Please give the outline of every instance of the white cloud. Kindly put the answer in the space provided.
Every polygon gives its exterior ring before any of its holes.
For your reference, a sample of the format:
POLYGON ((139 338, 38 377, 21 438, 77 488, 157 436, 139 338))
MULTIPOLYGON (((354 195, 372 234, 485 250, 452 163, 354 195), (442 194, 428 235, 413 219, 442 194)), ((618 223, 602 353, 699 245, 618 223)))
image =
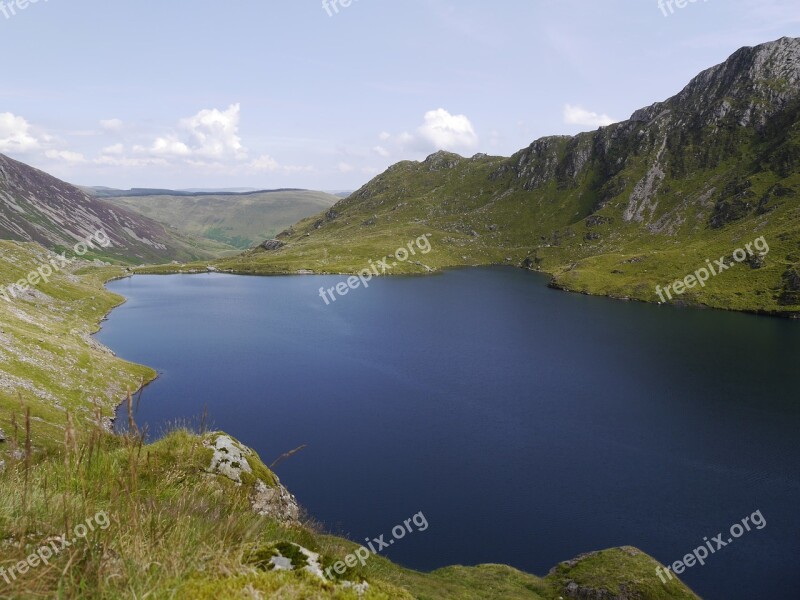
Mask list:
POLYGON ((136 158, 121 156, 103 155, 93 160, 93 163, 102 166, 115 167, 134 168, 152 166, 168 166, 169 163, 164 158, 152 158, 146 157, 136 158))
POLYGON ((185 143, 173 136, 168 136, 164 137, 157 137, 149 151, 156 156, 190 156, 193 152, 185 143))
POLYGON ((373 147, 371 151, 383 157, 388 157, 391 153, 386 146, 391 144, 402 151, 409 151, 426 153, 437 150, 445 150, 457 152, 468 152, 474 149, 479 143, 479 138, 472 124, 466 115, 454 115, 442 108, 425 112, 422 124, 416 130, 416 134, 405 131, 395 136, 383 131, 378 137, 384 144, 373 147))
POLYGON ((193 149, 193 153, 198 155, 216 158, 232 157, 237 158, 245 158, 247 153, 242 144, 238 133, 240 116, 240 103, 229 105, 228 110, 208 109, 202 110, 195 115, 181 121, 181 127, 186 130, 196 143, 193 149))
POLYGON ((448 150, 471 149, 478 145, 478 137, 469 119, 464 115, 453 115, 443 108, 426 112, 424 119, 424 124, 418 128, 418 135, 436 149, 448 150))
POLYGON ((256 171, 276 171, 280 169, 280 165, 275 159, 268 155, 263 155, 249 163, 250 168, 256 171))
POLYGON ((114 155, 119 155, 124 154, 124 147, 122 143, 118 143, 113 145, 106 147, 101 150, 101 154, 114 155))
POLYGON ((402 146, 409 146, 413 144, 415 140, 414 136, 407 132, 402 132, 397 138, 398 143, 402 146))
POLYGON ((80 153, 66 150, 47 150, 44 155, 51 159, 63 161, 72 164, 78 164, 86 162, 84 155, 80 153))
POLYGON ((0 113, 0 152, 27 152, 39 148, 39 140, 32 134, 30 124, 23 118, 8 112, 4 113, 0 113))
POLYGON ((247 158, 247 151, 243 146, 239 135, 240 103, 229 105, 226 110, 214 109, 204 109, 192 116, 180 120, 176 130, 156 137, 150 146, 137 145, 133 147, 133 153, 156 157, 181 158, 201 164, 207 158, 218 162, 234 160, 243 160, 247 158))
POLYGON ((112 119, 100 120, 100 124, 102 128, 106 131, 115 133, 121 131, 124 126, 124 122, 119 119, 114 118, 112 119))
POLYGON ((605 114, 601 114, 587 110, 581 107, 565 104, 563 111, 563 119, 566 124, 582 126, 595 127, 593 128, 610 125, 616 120, 605 114))
MULTIPOLYGON (((289 165, 282 165, 275 159, 269 155, 263 155, 245 164, 244 171, 250 173, 277 172, 287 174, 301 172, 311 172, 314 170, 312 166, 289 165)), ((235 172, 239 169, 233 166, 233 171, 228 167, 228 172, 235 172)))
POLYGON ((342 173, 347 173, 351 172, 355 170, 354 166, 348 163, 344 162, 339 162, 338 166, 338 170, 342 173))
MULTIPOLYGON (((93 156, 65 148, 62 140, 33 125, 20 116, 9 113, 0 113, 0 153, 29 154, 58 163, 62 166, 93 165, 97 168, 112 169, 167 168, 236 176, 270 173, 288 175, 316 172, 311 165, 285 165, 266 153, 251 158, 239 135, 240 104, 232 104, 226 109, 204 109, 191 116, 178 120, 173 128, 152 131, 148 134, 138 131, 136 126, 118 119, 98 120, 101 130, 93 133, 108 136, 112 141, 93 156)), ((343 163, 338 167, 346 172, 356 169, 343 163)))

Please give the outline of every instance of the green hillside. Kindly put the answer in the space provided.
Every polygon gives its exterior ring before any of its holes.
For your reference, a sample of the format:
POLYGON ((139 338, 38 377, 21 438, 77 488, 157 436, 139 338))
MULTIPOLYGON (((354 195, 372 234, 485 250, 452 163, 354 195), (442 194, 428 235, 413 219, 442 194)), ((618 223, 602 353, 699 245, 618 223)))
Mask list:
POLYGON ((168 225, 184 233, 226 244, 239 249, 247 249, 266 239, 270 238, 299 220, 327 209, 340 199, 328 193, 304 190, 278 190, 236 194, 232 193, 216 194, 205 193, 172 195, 167 194, 108 197, 108 201, 168 225))
POLYGON ((785 39, 736 52, 727 62, 702 73, 674 98, 638 111, 629 120, 585 134, 540 139, 510 158, 480 155, 468 158, 440 151, 423 162, 400 162, 327 211, 300 222, 278 235, 279 242, 215 264, 220 269, 241 273, 358 272, 424 234, 431 234, 432 252, 389 268, 388 273, 424 273, 453 266, 507 264, 552 273, 553 285, 574 291, 654 302, 662 301, 657 289, 671 288, 662 300, 682 304, 789 315, 800 312, 800 50, 800 39, 785 39), (697 281, 708 262, 719 265, 701 286, 697 281), (678 280, 693 284, 673 295, 678 280))
POLYGON ((106 247, 92 249, 92 256, 128 264, 165 263, 174 260, 186 261, 225 256, 232 248, 218 242, 181 233, 167 227, 163 224, 88 194, 76 187, 28 165, 0 154, 0 239, 39 243, 50 250, 70 252, 77 242, 84 241, 100 232, 111 241, 106 247))

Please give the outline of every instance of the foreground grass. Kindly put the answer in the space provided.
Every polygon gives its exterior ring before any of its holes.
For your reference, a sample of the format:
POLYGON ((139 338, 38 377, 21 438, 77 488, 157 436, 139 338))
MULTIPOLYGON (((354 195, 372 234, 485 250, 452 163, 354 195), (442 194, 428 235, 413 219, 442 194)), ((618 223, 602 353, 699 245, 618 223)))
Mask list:
MULTIPOLYGON (((86 520, 102 524, 48 560, 22 574, 15 574, 8 584, 0 576, 0 598, 175 598, 212 599, 229 598, 520 599, 549 600, 565 596, 573 588, 614 598, 624 589, 640 592, 639 598, 697 598, 678 581, 664 587, 655 577, 655 561, 634 549, 614 549, 561 565, 544 579, 504 566, 452 567, 427 574, 407 570, 376 556, 346 573, 347 581, 370 583, 363 595, 337 581, 325 581, 304 571, 280 572, 263 570, 250 560, 253 550, 291 541, 320 554, 325 567, 357 548, 352 542, 324 534, 309 524, 286 525, 251 512, 247 487, 207 472, 209 452, 202 442, 208 437, 178 429, 153 445, 144 445, 136 436, 118 437, 107 433, 99 422, 92 430, 82 432, 66 427, 68 434, 63 450, 43 458, 23 455, 11 460, 0 477, 0 543, 3 549, 0 565, 6 572, 64 533, 69 541, 86 520)), ((15 449, 26 447, 24 439, 8 439, 15 449)))

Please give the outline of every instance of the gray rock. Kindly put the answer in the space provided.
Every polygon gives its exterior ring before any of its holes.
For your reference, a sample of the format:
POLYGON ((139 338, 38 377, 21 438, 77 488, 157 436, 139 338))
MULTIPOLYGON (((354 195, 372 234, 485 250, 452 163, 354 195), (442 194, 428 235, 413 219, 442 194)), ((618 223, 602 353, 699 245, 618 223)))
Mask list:
POLYGON ((261 245, 262 248, 268 251, 274 251, 279 249, 285 246, 285 243, 279 240, 275 239, 264 241, 261 245))
POLYGON ((230 437, 225 435, 220 435, 211 442, 204 442, 205 446, 214 450, 211 462, 207 469, 208 472, 226 477, 237 483, 242 483, 242 473, 253 474, 247 456, 252 455, 252 451, 238 443, 230 437))
MULTIPOLYGON (((206 470, 209 474, 225 477, 238 485, 243 485, 246 480, 256 477, 253 465, 260 462, 256 453, 251 449, 226 434, 215 432, 209 434, 203 442, 204 446, 212 450, 212 458, 206 470)), ((271 517, 286 524, 299 523, 300 508, 296 499, 280 482, 275 474, 270 472, 275 480, 267 482, 257 478, 250 492, 250 501, 252 509, 258 514, 271 517)))
POLYGON ((300 509, 297 500, 279 481, 274 488, 259 480, 255 485, 250 497, 251 506, 257 514, 274 518, 285 523, 299 523, 300 509))

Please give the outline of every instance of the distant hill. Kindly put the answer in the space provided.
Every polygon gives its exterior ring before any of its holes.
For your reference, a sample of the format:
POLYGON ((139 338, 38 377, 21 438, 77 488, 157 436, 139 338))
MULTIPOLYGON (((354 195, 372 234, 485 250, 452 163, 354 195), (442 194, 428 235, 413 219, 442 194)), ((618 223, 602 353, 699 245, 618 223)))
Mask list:
POLYGON ((195 193, 166 190, 132 190, 123 195, 117 195, 115 190, 104 192, 110 202, 166 224, 184 233, 226 244, 239 249, 247 249, 264 240, 271 238, 294 223, 329 208, 342 198, 322 192, 297 189, 272 190, 240 193, 195 193))
POLYGON ((199 193, 248 193, 260 191, 273 191, 271 190, 259 190, 259 188, 190 188, 178 190, 178 191, 192 194, 199 193))
POLYGON ((77 186, 88 194, 100 198, 134 197, 151 196, 231 196, 262 193, 306 191, 299 188, 283 188, 268 190, 260 190, 253 188, 205 189, 184 189, 180 190, 153 188, 135 188, 124 190, 99 186, 77 186))
POLYGON ((554 286, 576 291, 657 302, 656 286, 666 287, 721 258, 730 266, 704 286, 687 284, 684 294, 675 293, 667 302, 792 315, 800 315, 800 39, 785 38, 755 47, 741 48, 724 63, 700 73, 678 95, 635 112, 628 120, 579 135, 542 138, 509 158, 480 155, 468 158, 440 151, 423 162, 406 161, 396 164, 331 209, 299 223, 278 236, 284 246, 260 248, 219 264, 220 268, 249 273, 312 271, 319 272, 358 271, 422 234, 432 234, 432 252, 396 266, 391 272, 417 272, 462 265, 509 264, 543 271, 552 274, 554 286), (771 251, 764 257, 753 253, 753 241, 763 236, 771 251), (738 248, 748 255, 737 263, 731 257, 738 248))
POLYGON ((0 239, 38 243, 52 251, 70 250, 74 245, 101 230, 111 239, 113 245, 88 255, 134 263, 161 263, 173 260, 198 260, 221 255, 224 247, 219 244, 193 238, 171 230, 160 223, 119 206, 89 195, 80 189, 39 170, 0 154, 0 239))

